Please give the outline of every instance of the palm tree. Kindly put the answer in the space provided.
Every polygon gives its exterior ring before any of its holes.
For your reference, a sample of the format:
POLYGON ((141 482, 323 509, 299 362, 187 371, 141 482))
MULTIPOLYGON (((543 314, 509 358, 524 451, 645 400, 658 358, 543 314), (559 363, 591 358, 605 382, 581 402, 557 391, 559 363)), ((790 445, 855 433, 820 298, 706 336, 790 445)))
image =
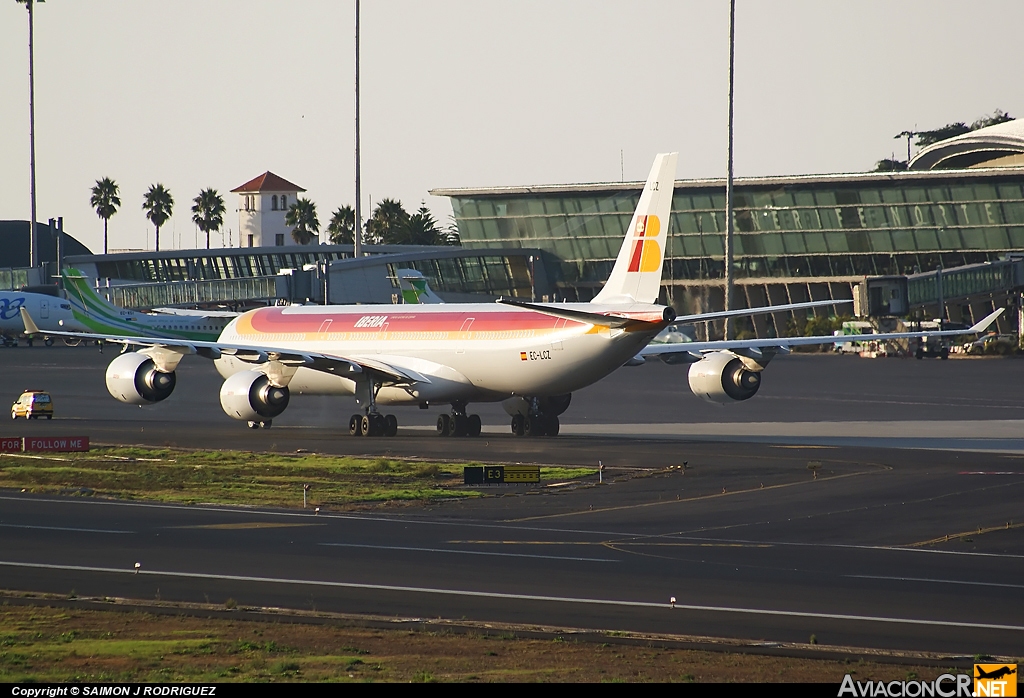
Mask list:
POLYGON ((402 244, 407 237, 408 233, 409 214, 402 206, 400 201, 388 199, 381 199, 367 223, 367 237, 376 244, 402 244))
POLYGON ((214 188, 208 188, 201 191, 193 201, 194 205, 191 210, 193 214, 192 220, 206 236, 206 249, 210 249, 210 233, 218 231, 222 227, 225 210, 223 198, 214 188))
POLYGON ((401 244, 425 245, 432 245, 443 244, 443 233, 437 226, 437 222, 425 205, 421 205, 418 212, 409 217, 404 237, 401 244))
POLYGON ((156 232, 155 239, 155 249, 159 252, 159 234, 160 228, 172 214, 173 199, 169 191, 161 184, 157 183, 151 186, 144 196, 143 210, 145 210, 147 218, 154 224, 156 232))
POLYGON ((332 216, 331 220, 327 228, 328 236, 329 241, 334 244, 354 244, 355 220, 355 213, 352 207, 347 205, 337 209, 332 216))
POLYGON ((104 222, 104 254, 108 254, 108 221, 116 212, 121 203, 119 196, 119 187, 111 178, 107 177, 97 181, 91 192, 90 205, 95 209, 97 214, 104 222))
POLYGON ((293 227, 292 236, 296 243, 303 245, 311 244, 318 234, 320 226, 316 211, 315 203, 308 199, 300 198, 289 207, 285 219, 286 225, 293 227))

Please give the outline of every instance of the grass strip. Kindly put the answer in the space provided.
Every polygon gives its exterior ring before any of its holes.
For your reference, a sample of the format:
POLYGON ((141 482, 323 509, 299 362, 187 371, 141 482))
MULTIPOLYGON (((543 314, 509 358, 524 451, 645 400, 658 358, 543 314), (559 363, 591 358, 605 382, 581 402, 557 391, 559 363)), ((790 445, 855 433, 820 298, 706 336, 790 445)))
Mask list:
MULTIPOLYGON (((0 454, 0 487, 22 489, 36 493, 55 493, 105 496, 124 499, 142 499, 183 503, 207 503, 283 507, 302 506, 304 485, 310 485, 306 505, 337 508, 393 502, 425 502, 482 496, 479 490, 463 488, 463 466, 481 464, 410 461, 384 458, 358 458, 313 454, 256 453, 240 451, 161 449, 130 447, 98 447, 87 453, 27 457, 15 454, 0 454)), ((541 468, 542 483, 591 476, 597 470, 582 468, 541 468)))
POLYGON ((340 624, 277 623, 242 619, 216 619, 179 615, 48 607, 41 598, 38 606, 0 604, 0 682, 293 682, 297 681, 444 682, 830 682, 838 685, 847 672, 860 681, 932 679, 945 672, 957 673, 957 669, 866 661, 772 656, 614 643, 575 642, 570 635, 547 640, 521 638, 510 632, 496 635, 370 628, 340 624))

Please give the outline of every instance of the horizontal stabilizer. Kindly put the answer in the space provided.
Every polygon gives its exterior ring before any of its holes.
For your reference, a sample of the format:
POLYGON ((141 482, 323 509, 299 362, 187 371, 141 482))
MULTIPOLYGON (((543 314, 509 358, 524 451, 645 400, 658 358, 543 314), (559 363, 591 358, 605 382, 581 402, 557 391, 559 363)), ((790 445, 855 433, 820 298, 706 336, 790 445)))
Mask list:
MULTIPOLYGON (((584 323, 612 328, 620 328, 644 321, 634 318, 590 312, 550 305, 539 304, 504 298, 499 298, 495 301, 501 304, 519 307, 556 317, 568 319, 584 323)), ((666 322, 671 321, 675 316, 671 308, 665 308, 665 314, 661 320, 666 322)))
POLYGON ((747 316, 783 312, 827 306, 853 303, 853 300, 823 300, 788 304, 775 306, 767 306, 729 311, 721 311, 691 315, 678 316, 674 322, 685 324, 708 321, 728 317, 747 316))

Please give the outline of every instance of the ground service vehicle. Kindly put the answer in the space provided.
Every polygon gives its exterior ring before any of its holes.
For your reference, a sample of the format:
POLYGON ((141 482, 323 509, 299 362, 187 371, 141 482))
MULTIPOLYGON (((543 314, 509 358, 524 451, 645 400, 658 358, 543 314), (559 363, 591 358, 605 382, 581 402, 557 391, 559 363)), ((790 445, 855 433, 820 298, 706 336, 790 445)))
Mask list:
POLYGON ((12 406, 11 415, 13 419, 23 418, 28 419, 37 419, 44 417, 49 420, 53 418, 53 404, 51 396, 46 391, 34 390, 25 390, 12 406))

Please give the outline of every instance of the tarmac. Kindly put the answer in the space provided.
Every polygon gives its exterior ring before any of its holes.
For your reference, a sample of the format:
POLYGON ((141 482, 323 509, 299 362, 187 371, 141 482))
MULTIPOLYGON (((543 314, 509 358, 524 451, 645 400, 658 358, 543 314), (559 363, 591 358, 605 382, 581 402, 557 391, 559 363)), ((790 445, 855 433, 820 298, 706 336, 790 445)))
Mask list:
POLYGON ((686 389, 686 367, 656 364, 624 369, 574 396, 558 438, 513 438, 500 406, 480 406, 486 432, 478 439, 442 439, 429 432, 438 410, 394 410, 402 425, 396 439, 353 438, 346 434, 351 400, 299 396, 270 430, 251 431, 221 413, 216 396, 220 380, 207 361, 183 362, 175 395, 150 409, 122 405, 105 394, 102 369, 115 353, 86 347, 0 350, 0 380, 14 400, 22 388, 47 389, 55 399, 54 422, 9 423, 0 435, 89 435, 93 442, 362 454, 487 461, 609 466, 607 485, 491 488, 492 497, 355 514, 138 503, 0 492, 0 571, 6 589, 198 603, 236 600, 238 604, 410 618, 432 617, 737 639, 757 643, 817 643, 899 651, 1019 656, 1024 643, 1024 541, 1020 501, 1024 477, 1024 399, 1018 389, 1024 363, 1013 359, 926 361, 800 355, 779 358, 767 368, 761 393, 748 402, 721 408, 701 402, 686 389))

